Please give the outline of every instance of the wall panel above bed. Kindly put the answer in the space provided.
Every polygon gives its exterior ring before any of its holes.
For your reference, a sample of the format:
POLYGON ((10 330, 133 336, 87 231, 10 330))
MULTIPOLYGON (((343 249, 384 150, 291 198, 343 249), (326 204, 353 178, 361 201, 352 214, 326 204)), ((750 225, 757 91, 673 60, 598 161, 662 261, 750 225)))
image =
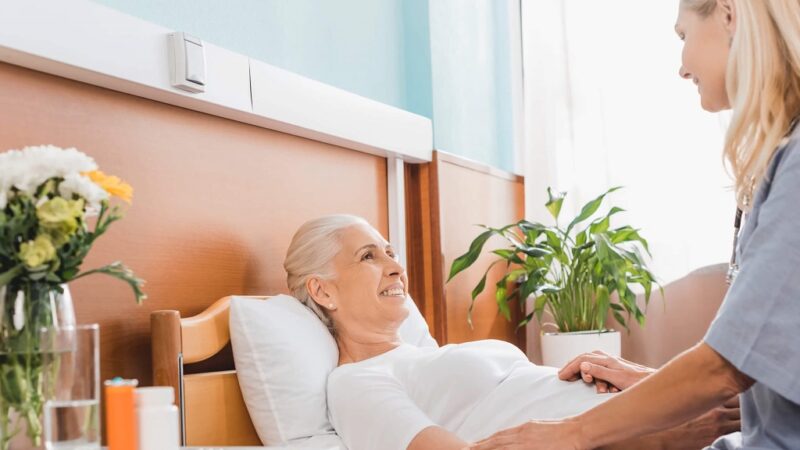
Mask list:
MULTIPOLYGON (((470 293, 494 258, 486 251, 473 266, 460 274, 449 283, 445 283, 450 266, 455 258, 466 252, 470 243, 482 230, 474 224, 499 226, 522 219, 524 215, 523 181, 521 177, 442 152, 434 152, 432 163, 406 166, 406 203, 408 268, 411 293, 423 312, 434 336, 441 344, 462 342, 489 338, 506 340, 517 345, 524 351, 526 339, 524 329, 517 332, 516 326, 521 316, 517 308, 511 308, 514 313, 513 322, 509 323, 498 311, 494 298, 494 285, 505 268, 497 264, 487 278, 487 288, 477 299, 473 312, 473 329, 467 323, 467 313, 470 303, 470 293)), ((499 248, 505 243, 498 238, 492 238, 484 249, 499 248)))
POLYGON ((134 185, 134 200, 125 217, 100 239, 85 263, 86 269, 120 259, 147 281, 146 290, 150 297, 143 306, 136 306, 126 285, 99 275, 77 281, 72 288, 79 323, 100 323, 102 378, 118 375, 139 379, 141 384, 150 384, 149 312, 160 309, 178 309, 184 317, 199 312, 216 300, 230 294, 271 294, 286 292, 283 258, 293 232, 304 221, 324 214, 344 212, 362 215, 386 236, 388 229, 386 159, 52 76, 0 62, 0 151, 27 145, 47 144, 78 148, 96 159, 101 169, 134 185))

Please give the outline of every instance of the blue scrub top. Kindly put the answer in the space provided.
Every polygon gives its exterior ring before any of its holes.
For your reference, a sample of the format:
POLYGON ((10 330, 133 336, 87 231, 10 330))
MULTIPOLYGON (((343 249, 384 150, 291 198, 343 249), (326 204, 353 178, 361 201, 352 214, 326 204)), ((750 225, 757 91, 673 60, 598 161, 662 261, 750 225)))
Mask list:
POLYGON ((710 346, 740 371, 755 380, 755 384, 741 396, 742 432, 718 440, 711 449, 800 449, 800 133, 796 129, 789 140, 774 155, 764 180, 755 194, 752 211, 748 214, 737 251, 740 270, 704 340, 710 346))

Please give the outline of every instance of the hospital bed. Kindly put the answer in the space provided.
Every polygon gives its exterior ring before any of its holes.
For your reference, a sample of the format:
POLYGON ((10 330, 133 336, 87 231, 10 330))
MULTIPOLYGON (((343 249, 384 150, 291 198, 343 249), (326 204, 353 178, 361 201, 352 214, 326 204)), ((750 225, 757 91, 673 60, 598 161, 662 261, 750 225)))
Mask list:
MULTIPOLYGON (((259 446, 263 445, 255 431, 242 396, 235 370, 207 371, 196 373, 186 373, 186 365, 195 365, 208 361, 229 347, 230 338, 229 325, 229 309, 232 296, 220 299, 199 314, 181 319, 179 311, 169 310, 151 312, 152 363, 154 385, 169 386, 175 388, 180 415, 182 441, 185 446, 259 446)), ((341 450, 346 449, 337 435, 316 436, 287 446, 263 448, 341 450)), ((249 297, 268 301, 269 297, 251 296, 249 297)))
MULTIPOLYGON (((229 323, 230 296, 220 299, 199 314, 181 319, 179 312, 172 310, 156 311, 151 314, 151 325, 153 380, 155 385, 172 386, 178 394, 183 439, 184 445, 195 446, 263 446, 254 428, 242 397, 235 370, 187 372, 186 367, 209 361, 229 347, 230 338, 229 323)), ((632 327, 631 334, 623 337, 623 356, 638 362, 656 367, 700 340, 714 316, 727 288, 724 281, 725 266, 717 265, 696 270, 685 277, 665 286, 666 305, 655 302, 651 305, 645 328, 632 327)), ((346 450, 341 441, 336 435, 325 435, 280 448, 297 449, 314 448, 319 449, 346 450)), ((269 297, 255 296, 251 297, 268 301, 269 297)))

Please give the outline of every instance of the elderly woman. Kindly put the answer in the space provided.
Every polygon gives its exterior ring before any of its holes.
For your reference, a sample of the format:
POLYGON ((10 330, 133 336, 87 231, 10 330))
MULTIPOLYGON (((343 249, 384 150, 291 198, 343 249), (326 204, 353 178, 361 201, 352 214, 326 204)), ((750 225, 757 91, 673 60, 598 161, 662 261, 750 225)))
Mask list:
MULTIPOLYGON (((559 380, 555 369, 533 365, 518 348, 506 342, 488 340, 438 347, 419 348, 400 342, 397 330, 409 313, 404 303, 408 287, 406 272, 398 262, 391 245, 362 218, 336 214, 308 222, 297 231, 290 245, 284 265, 292 293, 313 311, 332 331, 339 348, 339 366, 330 374, 328 382, 328 401, 332 424, 350 450, 431 449, 457 449, 502 429, 521 424, 532 419, 557 419, 580 413, 608 399, 611 394, 599 395, 591 386, 559 380)), ((717 429, 716 414, 707 414, 704 418, 661 434, 622 444, 619 448, 653 448, 667 442, 677 449, 703 446, 725 431, 717 429)))

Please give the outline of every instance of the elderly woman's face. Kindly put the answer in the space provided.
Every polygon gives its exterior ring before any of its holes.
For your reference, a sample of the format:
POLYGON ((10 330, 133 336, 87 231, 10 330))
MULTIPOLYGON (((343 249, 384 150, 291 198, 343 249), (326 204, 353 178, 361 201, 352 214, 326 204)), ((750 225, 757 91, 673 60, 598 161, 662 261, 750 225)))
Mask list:
POLYGON ((343 230, 340 235, 341 249, 333 261, 335 277, 326 283, 326 289, 336 308, 332 315, 336 328, 345 331, 394 332, 407 316, 408 311, 404 304, 407 293, 407 278, 405 270, 399 263, 391 246, 372 226, 356 225, 343 230))

